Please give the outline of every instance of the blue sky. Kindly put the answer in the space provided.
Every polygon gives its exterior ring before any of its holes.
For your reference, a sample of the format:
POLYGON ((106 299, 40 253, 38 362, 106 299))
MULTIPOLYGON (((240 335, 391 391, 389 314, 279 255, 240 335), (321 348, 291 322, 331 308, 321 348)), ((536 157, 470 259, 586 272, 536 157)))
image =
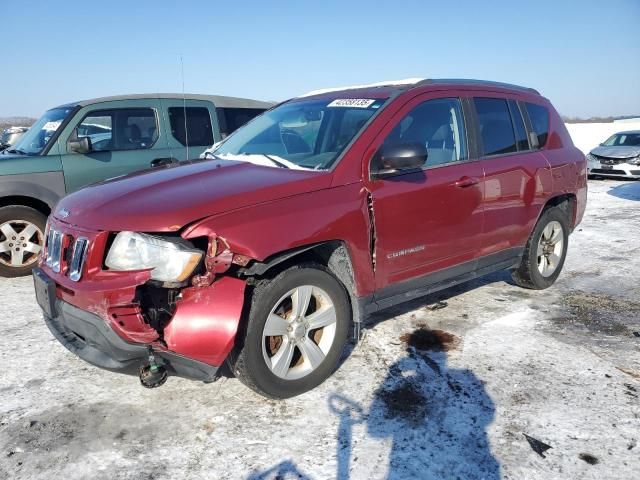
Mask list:
POLYGON ((138 0, 97 2, 25 0, 2 5, 3 71, 0 77, 0 115, 40 115, 44 109, 73 100, 113 94, 181 91, 179 56, 183 55, 186 92, 234 95, 280 101, 312 89, 411 77, 476 78, 510 82, 535 87, 551 100, 562 114, 576 116, 640 114, 640 0, 534 1, 351 1, 156 1, 138 0))

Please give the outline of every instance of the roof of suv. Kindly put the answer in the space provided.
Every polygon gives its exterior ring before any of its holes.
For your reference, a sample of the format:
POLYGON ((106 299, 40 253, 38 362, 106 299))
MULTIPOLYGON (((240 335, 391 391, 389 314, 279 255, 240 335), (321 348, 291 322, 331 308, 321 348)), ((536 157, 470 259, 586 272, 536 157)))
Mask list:
POLYGON ((171 99, 202 100, 213 102, 216 107, 223 108, 246 108, 267 109, 272 107, 276 103, 244 98, 215 95, 193 94, 171 93, 151 93, 147 94, 137 94, 110 96, 90 99, 64 104, 59 107, 84 106, 111 101, 139 99, 171 99))
POLYGON ((348 87, 332 88, 311 91, 297 98, 313 96, 318 96, 350 91, 350 92, 357 91, 362 94, 365 93, 373 98, 387 96, 417 87, 438 86, 465 87, 475 87, 498 88, 505 90, 509 90, 537 95, 541 95, 538 91, 532 88, 506 83, 472 79, 421 79, 414 78, 410 79, 386 81, 365 85, 360 85, 348 87))

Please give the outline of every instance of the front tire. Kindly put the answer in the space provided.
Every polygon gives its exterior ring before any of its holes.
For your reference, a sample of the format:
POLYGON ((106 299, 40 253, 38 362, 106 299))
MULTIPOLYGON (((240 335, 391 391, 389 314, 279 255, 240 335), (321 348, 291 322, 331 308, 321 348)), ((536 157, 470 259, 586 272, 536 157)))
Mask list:
POLYGON ((28 275, 37 263, 38 254, 44 246, 44 234, 46 222, 46 217, 38 211, 32 208, 24 206, 8 206, 0 208, 0 277, 16 277, 28 275))
POLYGON ((517 285, 530 289, 546 289, 556 281, 561 271, 565 261, 568 244, 569 222, 564 211, 557 207, 553 207, 544 211, 537 223, 528 241, 523 254, 520 266, 512 272, 512 278, 517 285))
POLYGON ((343 285, 323 267, 318 265, 302 265, 287 269, 272 279, 260 281, 255 287, 252 296, 245 333, 234 359, 233 372, 245 385, 264 396, 279 399, 296 396, 314 388, 323 382, 335 369, 346 343, 351 319, 351 312, 348 295, 343 285))

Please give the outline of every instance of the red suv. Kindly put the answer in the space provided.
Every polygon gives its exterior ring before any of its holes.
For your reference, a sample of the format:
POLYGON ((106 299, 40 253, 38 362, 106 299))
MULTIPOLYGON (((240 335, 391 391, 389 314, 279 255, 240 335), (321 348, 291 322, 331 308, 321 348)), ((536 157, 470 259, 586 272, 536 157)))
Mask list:
POLYGON ((586 163, 550 102, 533 89, 475 80, 425 80, 419 82, 327 91, 286 101, 258 117, 225 140, 205 159, 107 181, 73 193, 60 201, 49 220, 40 267, 34 271, 36 293, 50 330, 63 345, 90 363, 109 370, 139 375, 143 386, 160 386, 169 374, 212 382, 225 361, 245 384, 265 396, 283 398, 299 394, 320 384, 335 368, 351 331, 370 313, 501 269, 511 269, 515 284, 539 290, 552 285, 562 269, 570 233, 583 217, 587 194, 586 163))

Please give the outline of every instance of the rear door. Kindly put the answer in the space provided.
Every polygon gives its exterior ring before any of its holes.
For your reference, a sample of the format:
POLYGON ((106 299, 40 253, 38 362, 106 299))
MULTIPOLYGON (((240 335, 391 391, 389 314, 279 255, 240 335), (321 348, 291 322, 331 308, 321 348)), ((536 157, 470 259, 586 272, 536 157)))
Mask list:
POLYGON ((160 127, 159 106, 156 99, 137 99, 133 101, 123 101, 105 102, 84 107, 77 115, 77 120, 71 123, 60 136, 59 143, 67 191, 73 191, 85 185, 150 167, 156 158, 166 157, 166 141, 160 127), (92 150, 85 154, 71 152, 68 148, 68 140, 77 137, 87 137, 91 140, 92 150))
POLYGON ((541 209, 545 201, 545 186, 549 180, 549 165, 543 155, 532 148, 528 137, 522 112, 522 104, 514 99, 489 93, 474 97, 471 103, 475 108, 478 133, 482 154, 482 165, 484 172, 484 227, 482 237, 483 256, 502 252, 506 256, 520 254, 517 250, 525 244, 541 209))
POLYGON ((172 158, 178 161, 183 161, 189 159, 197 159, 202 152, 215 143, 221 140, 215 106, 212 102, 204 100, 160 99, 162 109, 168 149, 172 158))
POLYGON ((418 96, 405 105, 378 135, 376 149, 383 144, 423 143, 427 148, 428 157, 422 170, 371 181, 369 185, 372 199, 372 209, 375 225, 375 253, 377 297, 382 299, 430 283, 429 274, 445 269, 437 278, 465 273, 474 268, 473 261, 479 254, 483 218, 481 184, 482 166, 470 156, 461 100, 455 96, 439 98, 437 92, 418 96), (464 263, 465 272, 447 268, 464 263))

